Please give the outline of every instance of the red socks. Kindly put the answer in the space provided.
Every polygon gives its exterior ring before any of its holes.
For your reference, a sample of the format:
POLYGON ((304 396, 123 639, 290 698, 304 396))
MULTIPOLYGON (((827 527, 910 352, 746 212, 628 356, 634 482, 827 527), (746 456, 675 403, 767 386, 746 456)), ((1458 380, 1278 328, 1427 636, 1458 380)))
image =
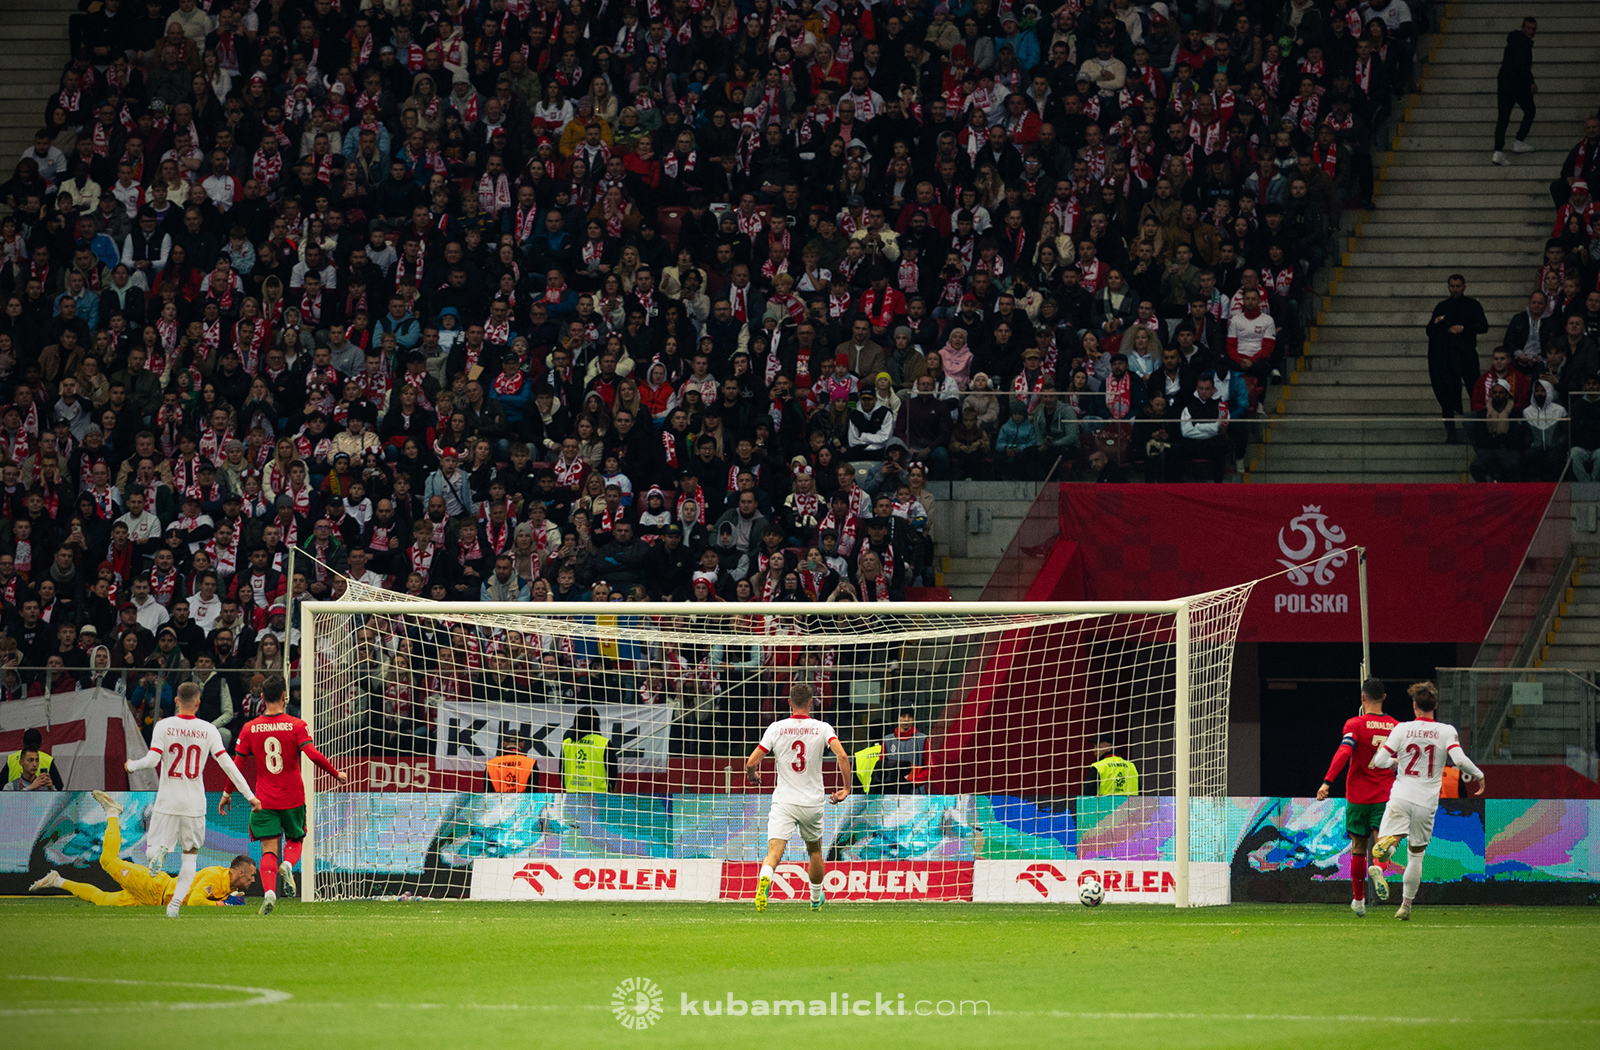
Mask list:
POLYGON ((296 841, 286 841, 284 844, 284 857, 288 864, 293 868, 299 869, 302 849, 302 842, 296 841))
POLYGON ((1366 887, 1368 863, 1368 859, 1365 853, 1352 855, 1351 868, 1351 877, 1353 900, 1364 902, 1366 887))
POLYGON ((276 896, 277 888, 277 878, 279 863, 279 859, 276 854, 269 852, 264 852, 259 867, 264 892, 271 892, 276 896))

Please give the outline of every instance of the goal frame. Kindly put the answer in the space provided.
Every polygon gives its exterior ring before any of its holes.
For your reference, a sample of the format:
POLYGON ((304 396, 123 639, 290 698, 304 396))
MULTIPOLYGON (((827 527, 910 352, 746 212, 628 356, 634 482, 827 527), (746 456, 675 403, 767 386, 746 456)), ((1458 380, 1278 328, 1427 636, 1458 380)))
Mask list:
MULTIPOLYGON (((361 614, 437 616, 523 616, 532 604, 540 616, 574 618, 605 615, 684 617, 688 614, 721 617, 786 615, 829 616, 839 615, 972 616, 1172 615, 1174 619, 1174 888, 1177 908, 1200 907, 1190 899, 1191 708, 1194 701, 1191 671, 1192 610, 1208 593, 1167 600, 1106 601, 938 602, 892 601, 869 603, 809 603, 797 609, 756 602, 681 603, 661 601, 618 603, 622 608, 600 612, 589 602, 527 602, 306 600, 300 605, 301 713, 310 734, 316 733, 315 704, 306 702, 314 666, 317 615, 361 614)), ((316 902, 316 814, 315 765, 303 755, 301 771, 307 810, 299 888, 302 902, 316 902)), ((1221 718, 1222 747, 1226 753, 1228 719, 1221 718)), ((1223 711, 1229 706, 1224 693, 1223 711)))

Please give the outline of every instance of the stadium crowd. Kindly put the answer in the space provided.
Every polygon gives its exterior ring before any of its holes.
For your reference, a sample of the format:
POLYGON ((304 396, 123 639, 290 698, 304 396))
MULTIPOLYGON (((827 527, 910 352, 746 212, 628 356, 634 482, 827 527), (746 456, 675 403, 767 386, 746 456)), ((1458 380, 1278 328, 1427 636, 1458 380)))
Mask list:
MULTIPOLYGON (((1476 334, 1491 330, 1481 308, 1452 285, 1450 296, 1435 309, 1435 321, 1449 313, 1450 319, 1429 325, 1430 341, 1467 345, 1470 359, 1459 371, 1468 382, 1469 404, 1463 406, 1459 378, 1442 391, 1436 370, 1435 388, 1447 420, 1465 410, 1467 439, 1473 447, 1472 477, 1480 481, 1554 481, 1568 469, 1575 481, 1600 481, 1600 275, 1600 244, 1595 238, 1599 212, 1589 190, 1600 177, 1600 116, 1585 119, 1580 140, 1568 151, 1550 190, 1556 209, 1526 308, 1508 319, 1483 372, 1471 344, 1476 334), (1446 334, 1457 319, 1469 319, 1462 333, 1446 334), (1460 309, 1470 303, 1477 311, 1469 318, 1460 309)), ((1448 438, 1457 440, 1454 426, 1447 423, 1448 438)))
POLYGON ((930 482, 949 478, 1222 479, 1249 439, 1241 424, 1302 342, 1307 282, 1328 257, 1341 208, 1371 205, 1373 136, 1410 80, 1418 24, 1405 0, 1067 4, 731 0, 622 3, 492 0, 362 5, 326 0, 93 0, 72 21, 73 56, 1 198, 11 211, 0 223, 0 595, 7 623, 0 664, 50 669, 9 675, 7 696, 116 680, 150 717, 177 669, 269 670, 281 664, 286 601, 340 592, 345 577, 434 599, 883 601, 931 579, 930 482), (285 579, 288 548, 309 556, 285 579))

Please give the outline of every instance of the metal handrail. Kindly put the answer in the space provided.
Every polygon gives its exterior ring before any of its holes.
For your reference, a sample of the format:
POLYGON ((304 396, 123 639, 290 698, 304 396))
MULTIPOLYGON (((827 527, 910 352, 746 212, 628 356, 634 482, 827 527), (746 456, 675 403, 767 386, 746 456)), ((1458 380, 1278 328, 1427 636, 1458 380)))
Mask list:
MULTIPOLYGON (((1513 709, 1512 690, 1514 680, 1537 677, 1572 678, 1581 684, 1592 710, 1579 718, 1580 747, 1591 751, 1594 746, 1593 734, 1595 730, 1592 707, 1600 693, 1594 668, 1546 668, 1517 667, 1513 668, 1441 667, 1435 670, 1441 681, 1446 674, 1477 677, 1494 675, 1499 678, 1491 708, 1480 722, 1473 701, 1471 736, 1468 749, 1475 761, 1482 762, 1490 760, 1513 709)), ((1474 695, 1479 691, 1475 688, 1469 691, 1474 695)))
POLYGON ((1571 485, 1568 466, 1552 492, 1536 528, 1518 562, 1518 568, 1504 595, 1474 663, 1478 667, 1487 659, 1496 659, 1495 655, 1485 651, 1488 640, 1495 636, 1497 629, 1509 633, 1502 625, 1502 619, 1515 615, 1509 607, 1513 595, 1529 570, 1528 563, 1547 528, 1558 527, 1565 531, 1564 552, 1557 571, 1546 585, 1546 591, 1531 621, 1541 627, 1537 633, 1524 626, 1520 633, 1522 640, 1512 654, 1506 666, 1513 667, 1526 666, 1532 656, 1531 639, 1541 637, 1557 604, 1556 599, 1573 569, 1574 554, 1570 540, 1571 521, 1571 485), (1558 501, 1565 505, 1565 517, 1554 517, 1558 501))

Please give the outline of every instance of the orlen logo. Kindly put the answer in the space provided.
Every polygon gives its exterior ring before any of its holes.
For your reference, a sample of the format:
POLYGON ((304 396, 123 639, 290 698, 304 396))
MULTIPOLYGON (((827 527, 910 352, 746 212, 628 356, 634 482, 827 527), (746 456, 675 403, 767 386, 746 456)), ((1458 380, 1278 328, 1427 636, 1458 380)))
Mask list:
POLYGON ((640 891, 671 890, 677 887, 679 869, 623 868, 602 867, 593 869, 585 867, 574 871, 571 878, 573 887, 578 890, 631 890, 640 891))
POLYGON ((810 877, 808 867, 795 863, 780 863, 774 870, 770 892, 775 899, 798 899, 803 896, 809 899, 810 877))
POLYGON ((1055 865, 1046 863, 1035 863, 1029 865, 1026 869, 1017 875, 1016 881, 1025 882, 1031 886, 1044 898, 1049 898, 1051 886, 1044 881, 1047 876, 1058 882, 1066 882, 1068 877, 1055 865))
POLYGON ((1098 880, 1107 892, 1135 893, 1149 893, 1158 894, 1175 892, 1175 876, 1171 871, 1148 868, 1139 870, 1123 870, 1107 869, 1100 871, 1085 869, 1078 877, 1079 885, 1091 878, 1098 880))
POLYGON ((563 877, 558 870, 548 863, 535 862, 527 864, 512 876, 513 881, 520 880, 524 881, 536 892, 543 896, 545 889, 544 885, 537 878, 542 875, 558 881, 563 877))

